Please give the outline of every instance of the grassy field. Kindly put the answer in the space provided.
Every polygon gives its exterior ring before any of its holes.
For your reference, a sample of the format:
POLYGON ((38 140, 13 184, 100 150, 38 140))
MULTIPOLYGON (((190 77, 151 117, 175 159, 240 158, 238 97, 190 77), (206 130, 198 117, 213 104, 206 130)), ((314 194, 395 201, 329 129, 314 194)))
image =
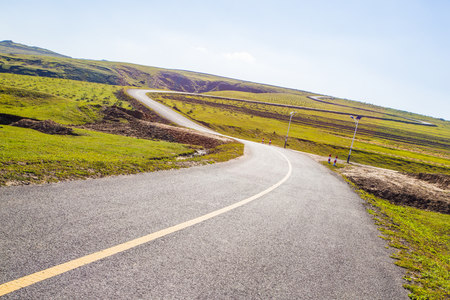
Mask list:
POLYGON ((53 182, 64 180, 94 178, 122 174, 130 174, 190 166, 186 162, 202 164, 225 161, 243 154, 243 144, 229 144, 218 146, 208 155, 200 157, 190 157, 196 150, 185 145, 160 141, 154 141, 114 135, 85 130, 75 129, 76 136, 68 136, 50 135, 38 132, 34 130, 2 125, 0 129, 0 185, 53 182), (181 156, 183 163, 178 163, 181 156))
MULTIPOLYGON (((76 135, 70 136, 49 135, 33 130, 4 125, 0 129, 0 185, 52 182, 62 180, 98 177, 120 174, 127 174, 188 166, 193 163, 201 164, 224 161, 243 154, 242 144, 232 144, 219 146, 206 156, 185 158, 195 152, 194 148, 179 144, 146 140, 75 129, 76 135), (183 163, 179 163, 179 157, 184 157, 183 163)), ((63 79, 7 74, 0 74, 0 114, 5 114, 42 120, 50 119, 62 124, 83 124, 99 120, 102 116, 100 111, 103 106, 116 105, 131 109, 129 104, 118 99, 116 94, 122 87, 63 79)))
POLYGON ((29 182, 34 183, 53 182, 61 180, 76 179, 122 174, 131 174, 146 171, 172 168, 165 162, 174 160, 177 156, 191 154, 195 151, 179 144, 151 141, 111 135, 89 131, 74 130, 80 136, 61 136, 44 134, 34 130, 2 125, 0 129, 0 185, 7 185, 25 183, 29 182))
POLYGON ((115 94, 121 88, 115 86, 69 80, 56 79, 51 78, 0 73, 0 103, 1 113, 16 115, 42 120, 51 119, 62 124, 82 124, 95 121, 100 117, 98 113, 101 106, 105 105, 109 106, 114 104, 128 108, 132 107, 127 103, 123 103, 117 98, 115 94))
MULTIPOLYGON (((422 126, 395 121, 391 121, 363 118, 360 123, 352 154, 352 162, 355 162, 407 172, 429 172, 450 173, 450 126, 444 121, 432 119, 439 127, 422 126)), ((283 147, 291 108, 280 107, 199 96, 164 94, 154 93, 151 97, 169 106, 174 107, 190 118, 224 134, 256 141, 272 139, 272 143, 283 147)), ((316 154, 327 156, 331 154, 345 160, 348 154, 355 127, 353 120, 348 115, 336 114, 314 111, 293 109, 297 112, 293 117, 288 140, 289 148, 316 154)), ((274 95, 258 95, 252 97, 260 99, 272 99, 274 95)), ((276 100, 281 101, 280 95, 276 95, 276 100)), ((238 92, 231 92, 235 97, 238 92)))

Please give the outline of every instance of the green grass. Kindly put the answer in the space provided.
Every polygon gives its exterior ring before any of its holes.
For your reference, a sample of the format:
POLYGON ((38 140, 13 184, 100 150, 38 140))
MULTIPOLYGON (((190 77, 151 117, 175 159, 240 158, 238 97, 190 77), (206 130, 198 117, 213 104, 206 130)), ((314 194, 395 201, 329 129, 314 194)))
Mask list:
MULTIPOLYGON (((180 156, 192 155, 195 150, 185 145, 160 141, 154 141, 107 134, 91 131, 75 129, 78 136, 68 136, 48 135, 33 130, 3 125, 0 129, 0 185, 8 185, 16 183, 37 183, 52 182, 70 179, 80 179, 92 177, 101 177, 122 174, 129 174, 183 167, 176 158, 180 156)), ((234 158, 243 154, 243 144, 232 144, 217 146, 209 155, 198 157, 187 158, 182 161, 198 162, 204 164, 224 161, 234 158)))
POLYGON ((274 103, 297 106, 307 107, 316 109, 320 109, 339 112, 344 112, 349 114, 370 116, 407 121, 405 118, 411 118, 433 123, 438 122, 442 123, 442 120, 432 118, 421 115, 399 110, 388 108, 366 103, 350 100, 342 99, 331 97, 322 100, 336 105, 318 102, 308 98, 307 96, 323 96, 307 92, 299 93, 294 93, 285 91, 276 93, 254 93, 238 91, 213 91, 211 92, 205 92, 204 95, 209 95, 241 99, 264 102, 274 103))
POLYGON ((334 160, 332 160, 331 163, 328 163, 328 161, 324 161, 320 162, 320 163, 329 169, 333 171, 341 169, 345 167, 345 165, 344 164, 336 163, 334 166, 334 160))
MULTIPOLYGON (((431 127, 381 120, 363 119, 358 128, 357 138, 354 144, 351 161, 354 162, 406 172, 450 173, 450 129, 444 122, 438 127, 431 127)), ((178 110, 195 121, 200 122, 223 134, 259 142, 264 138, 267 140, 271 139, 274 145, 283 146, 289 120, 289 113, 293 109, 200 96, 175 95, 165 94, 151 94, 152 98, 178 110)), ((297 110, 292 122, 289 134, 288 147, 297 150, 327 156, 331 154, 342 159, 347 158, 354 130, 354 123, 348 115, 338 115, 312 111, 297 110)), ((267 95, 282 102, 281 95, 267 95)), ((220 93, 220 94, 241 94, 241 92, 220 93)), ((261 99, 262 95, 253 96, 261 99)))
POLYGON ((40 120, 51 119, 62 124, 82 124, 96 121, 101 117, 99 113, 101 106, 109 106, 114 104, 130 108, 132 107, 116 98, 116 94, 120 87, 118 87, 102 84, 88 83, 70 80, 46 78, 9 74, 0 74, 0 113, 16 115, 40 120))
MULTIPOLYGON (((180 163, 175 159, 181 155, 189 155, 194 152, 193 148, 180 144, 145 140, 74 129, 78 136, 56 136, 44 134, 33 130, 4 125, 0 130, 0 185, 23 183, 37 183, 93 177, 100 177, 119 174, 129 174, 173 168, 184 167, 190 165, 180 163)), ((97 121, 102 118, 101 109, 105 106, 116 105, 131 109, 129 104, 116 97, 117 93, 122 87, 70 80, 0 73, 0 113, 42 120, 50 119, 62 124, 83 124, 97 121)), ((228 160, 243 154, 242 144, 230 144, 217 147, 209 155, 184 159, 183 162, 212 163, 228 160)))
POLYGON ((373 216, 390 247, 396 248, 397 252, 392 256, 397 260, 396 264, 407 270, 404 279, 409 282, 403 286, 411 291, 410 299, 450 299, 450 215, 426 211, 410 207, 399 206, 373 196, 361 190, 358 190, 359 195, 371 205, 366 209, 373 216))
POLYGON ((80 136, 61 136, 44 134, 33 130, 3 125, 0 129, 0 161, 1 169, 0 184, 5 185, 9 181, 51 182, 66 179, 107 176, 107 175, 126 174, 169 168, 165 165, 165 160, 173 160, 176 156, 191 154, 195 151, 181 144, 151 141, 82 130, 74 130, 80 136))

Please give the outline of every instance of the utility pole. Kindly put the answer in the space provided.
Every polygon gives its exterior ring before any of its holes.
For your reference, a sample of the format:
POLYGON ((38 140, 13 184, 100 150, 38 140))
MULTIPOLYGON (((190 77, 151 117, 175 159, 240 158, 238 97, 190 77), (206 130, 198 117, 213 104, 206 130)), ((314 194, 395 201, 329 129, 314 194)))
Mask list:
POLYGON ((361 116, 357 116, 355 119, 351 114, 351 118, 355 121, 355 126, 356 124, 354 134, 351 145, 347 161, 347 163, 349 163, 351 155, 353 145, 356 134, 357 129, 359 120, 363 117, 361 116))
POLYGON ((292 117, 294 113, 295 114, 297 112, 293 111, 290 113, 290 118, 287 132, 285 140, 284 148, 286 148, 288 136, 289 131, 292 117))

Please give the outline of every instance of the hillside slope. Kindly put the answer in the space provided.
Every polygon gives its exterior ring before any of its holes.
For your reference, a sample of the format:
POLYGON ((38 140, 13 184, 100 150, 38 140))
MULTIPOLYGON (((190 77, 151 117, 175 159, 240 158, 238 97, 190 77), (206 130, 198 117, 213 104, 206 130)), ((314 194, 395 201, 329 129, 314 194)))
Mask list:
POLYGON ((165 69, 127 63, 89 60, 39 55, 26 55, 18 54, 12 55, 4 48, 0 47, 0 73, 8 73, 58 78, 126 86, 145 87, 159 89, 166 89, 176 91, 201 93, 205 92, 229 90, 256 93, 284 93, 312 95, 313 94, 302 91, 255 83, 189 71, 165 69))
POLYGON ((66 56, 49 50, 37 47, 32 47, 14 42, 10 40, 3 40, 5 41, 0 41, 0 53, 14 54, 33 55, 38 55, 47 56, 58 57, 71 58, 68 56, 66 56))

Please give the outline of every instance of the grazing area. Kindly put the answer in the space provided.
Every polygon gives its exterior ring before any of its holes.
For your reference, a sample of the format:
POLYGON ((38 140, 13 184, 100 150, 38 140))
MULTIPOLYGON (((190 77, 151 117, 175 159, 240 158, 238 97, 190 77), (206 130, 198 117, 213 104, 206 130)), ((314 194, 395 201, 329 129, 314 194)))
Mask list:
POLYGON ((111 175, 136 173, 144 171, 150 171, 170 168, 166 161, 175 161, 178 156, 194 154, 194 150, 179 144, 144 140, 106 134, 78 129, 73 130, 76 135, 65 135, 67 136, 45 134, 32 129, 28 129, 11 126, 1 126, 0 131, 0 156, 1 160, 0 185, 17 185, 33 183, 42 183, 87 178, 97 178, 111 175))
POLYGON ((49 119, 62 124, 81 124, 89 122, 93 122, 101 119, 99 112, 102 106, 114 105, 132 107, 117 98, 116 93, 121 89, 119 87, 102 84, 84 82, 51 78, 10 74, 0 74, 0 105, 1 109, 0 113, 5 114, 42 120, 49 119))

